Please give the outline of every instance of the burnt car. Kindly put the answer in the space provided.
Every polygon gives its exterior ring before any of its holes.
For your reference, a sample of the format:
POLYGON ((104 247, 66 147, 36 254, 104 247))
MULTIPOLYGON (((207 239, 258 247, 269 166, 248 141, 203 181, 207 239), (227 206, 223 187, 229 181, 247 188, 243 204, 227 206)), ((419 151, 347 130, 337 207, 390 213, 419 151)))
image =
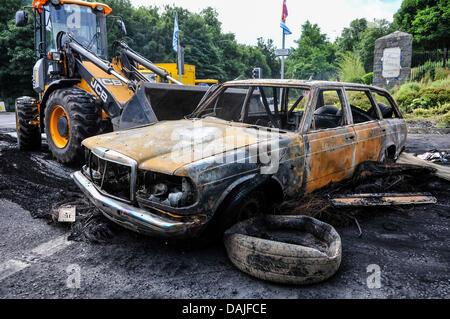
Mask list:
POLYGON ((335 182, 351 177, 358 164, 364 161, 394 161, 406 146, 407 126, 395 101, 386 90, 371 86, 337 82, 290 80, 244 80, 228 82, 210 89, 193 113, 180 120, 156 122, 146 126, 92 137, 83 141, 86 151, 86 165, 72 176, 76 183, 89 198, 108 218, 125 227, 143 233, 162 236, 193 237, 208 231, 219 233, 239 220, 268 210, 272 205, 301 195, 335 182))

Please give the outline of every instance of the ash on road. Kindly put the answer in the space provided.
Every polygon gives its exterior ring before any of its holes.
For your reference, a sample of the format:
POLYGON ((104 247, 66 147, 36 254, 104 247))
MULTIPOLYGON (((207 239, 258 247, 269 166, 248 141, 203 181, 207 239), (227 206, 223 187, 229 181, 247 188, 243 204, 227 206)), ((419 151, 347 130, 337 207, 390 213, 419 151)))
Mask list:
MULTIPOLYGON (((13 134, 4 129, 0 134, 0 251, 0 298, 404 298, 450 298, 450 277, 448 271, 450 260, 449 218, 450 206, 449 189, 435 191, 439 204, 402 208, 384 208, 361 217, 359 221, 363 231, 362 237, 358 238, 358 228, 354 225, 336 228, 342 237, 343 249, 342 264, 336 275, 326 282, 309 286, 284 286, 261 281, 240 272, 229 263, 223 244, 219 243, 207 246, 180 245, 135 234, 112 224, 103 217, 95 216, 103 226, 99 233, 108 234, 97 241, 75 236, 78 241, 62 241, 63 236, 75 233, 70 228, 51 223, 50 211, 53 204, 78 195, 78 190, 68 175, 74 168, 64 167, 55 162, 47 151, 39 153, 26 153, 18 151, 13 134), (380 269, 380 288, 373 280, 380 269)), ((414 135, 409 137, 408 148, 414 152, 427 151, 431 140, 441 149, 450 149, 450 140, 448 136, 414 135)))

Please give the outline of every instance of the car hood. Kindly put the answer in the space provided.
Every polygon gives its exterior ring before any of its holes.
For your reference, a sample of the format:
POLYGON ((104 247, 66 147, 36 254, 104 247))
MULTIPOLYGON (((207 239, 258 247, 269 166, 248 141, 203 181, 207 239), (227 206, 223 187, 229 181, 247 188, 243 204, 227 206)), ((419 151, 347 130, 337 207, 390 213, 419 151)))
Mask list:
POLYGON ((148 126, 105 134, 88 138, 83 141, 83 145, 90 149, 101 147, 116 151, 137 161, 140 169, 149 170, 168 174, 172 174, 178 169, 185 165, 208 157, 227 152, 273 138, 278 138, 278 133, 258 129, 240 124, 235 124, 219 120, 183 120, 158 122, 148 126))

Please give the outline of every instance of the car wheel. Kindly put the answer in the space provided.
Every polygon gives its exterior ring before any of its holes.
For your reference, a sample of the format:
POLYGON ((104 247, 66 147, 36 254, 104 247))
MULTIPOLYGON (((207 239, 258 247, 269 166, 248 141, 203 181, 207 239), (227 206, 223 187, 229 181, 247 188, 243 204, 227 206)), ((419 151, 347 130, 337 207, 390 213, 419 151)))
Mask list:
POLYGON ((206 233, 207 238, 219 239, 227 228, 238 222, 252 217, 264 215, 268 210, 268 202, 264 193, 261 183, 254 180, 249 180, 240 185, 231 192, 224 201, 218 210, 215 216, 208 226, 206 233))

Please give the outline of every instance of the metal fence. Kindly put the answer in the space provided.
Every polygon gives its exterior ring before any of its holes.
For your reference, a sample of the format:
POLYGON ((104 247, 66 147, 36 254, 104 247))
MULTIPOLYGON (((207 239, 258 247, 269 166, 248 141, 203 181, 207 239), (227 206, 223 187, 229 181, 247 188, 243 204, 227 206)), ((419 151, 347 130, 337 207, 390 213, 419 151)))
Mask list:
POLYGON ((422 79, 428 73, 431 78, 434 78, 436 69, 448 67, 448 53, 447 49, 441 49, 432 51, 417 50, 413 50, 411 74, 410 79, 414 81, 418 81, 422 79))
POLYGON ((412 59, 412 63, 411 67, 418 67, 431 62, 440 62, 442 67, 448 66, 447 61, 448 63, 448 50, 446 49, 440 49, 431 51, 419 50, 414 50, 413 48, 412 59))

